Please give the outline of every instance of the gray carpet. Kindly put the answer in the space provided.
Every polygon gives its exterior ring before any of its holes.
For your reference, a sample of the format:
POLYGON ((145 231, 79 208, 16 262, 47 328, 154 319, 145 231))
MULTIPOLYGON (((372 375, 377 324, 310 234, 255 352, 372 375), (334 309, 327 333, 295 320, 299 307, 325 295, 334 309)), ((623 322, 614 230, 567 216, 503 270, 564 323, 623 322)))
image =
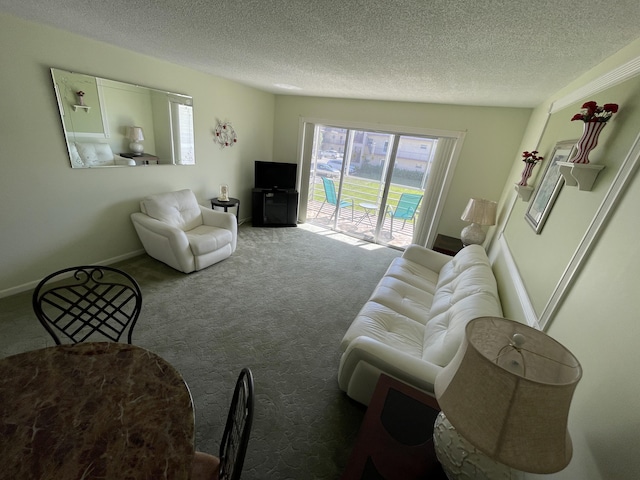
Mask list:
MULTIPOLYGON (((337 479, 345 466, 364 414, 364 407, 350 400, 337 387, 338 345, 349 324, 366 301, 391 261, 402 253, 395 250, 339 241, 340 235, 330 232, 314 233, 305 228, 268 229, 243 226, 239 230, 238 249, 231 258, 204 270, 185 275, 145 255, 115 265, 131 273, 140 283, 144 298, 143 309, 133 336, 134 344, 150 349, 170 362, 182 373, 192 393, 196 411, 196 448, 211 453, 217 452, 235 380, 243 365, 253 370, 256 386, 256 413, 242 480, 261 479, 337 479)), ((0 357, 54 344, 31 312, 31 291, 0 300, 0 357)))

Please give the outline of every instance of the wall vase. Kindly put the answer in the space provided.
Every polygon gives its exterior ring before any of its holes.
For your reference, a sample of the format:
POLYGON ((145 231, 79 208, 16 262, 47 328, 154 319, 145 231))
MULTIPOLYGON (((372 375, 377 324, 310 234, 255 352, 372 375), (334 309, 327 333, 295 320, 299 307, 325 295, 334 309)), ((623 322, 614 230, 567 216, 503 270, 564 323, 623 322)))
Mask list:
POLYGON ((606 126, 606 122, 585 122, 584 124, 583 135, 577 143, 577 154, 571 161, 572 163, 581 164, 588 164, 589 162, 588 156, 591 150, 593 150, 597 145, 599 136, 602 130, 606 126))
POLYGON ((516 185, 523 186, 527 186, 527 182, 532 173, 534 167, 535 167, 536 163, 525 162, 525 167, 522 172, 522 176, 520 182, 516 185))

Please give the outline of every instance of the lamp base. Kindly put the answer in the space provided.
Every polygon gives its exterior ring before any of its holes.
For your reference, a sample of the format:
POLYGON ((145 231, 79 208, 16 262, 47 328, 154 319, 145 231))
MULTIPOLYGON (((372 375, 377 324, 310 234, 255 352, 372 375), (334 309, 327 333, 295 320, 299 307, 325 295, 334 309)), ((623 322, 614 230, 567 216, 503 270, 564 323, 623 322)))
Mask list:
POLYGON ((144 150, 143 144, 142 144, 138 142, 134 141, 129 144, 130 151, 136 155, 142 155, 144 150))
POLYGON ((486 234, 480 225, 475 223, 471 223, 471 224, 464 228, 461 233, 461 240, 465 246, 473 244, 482 244, 486 238, 486 234))
POLYGON ((436 456, 449 480, 523 480, 523 473, 507 466, 494 461, 478 450, 459 434, 447 419, 443 412, 440 412, 435 420, 433 437, 436 456))

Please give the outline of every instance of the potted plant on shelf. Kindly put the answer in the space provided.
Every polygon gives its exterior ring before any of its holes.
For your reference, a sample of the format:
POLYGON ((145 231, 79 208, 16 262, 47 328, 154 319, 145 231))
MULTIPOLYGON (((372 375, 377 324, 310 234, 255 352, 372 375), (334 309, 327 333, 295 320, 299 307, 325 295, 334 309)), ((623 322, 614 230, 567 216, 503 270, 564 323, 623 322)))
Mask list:
POLYGON ((521 181, 516 185, 523 186, 528 186, 527 182, 532 173, 533 169, 538 162, 543 160, 545 158, 538 155, 539 151, 535 150, 530 152, 526 151, 522 153, 523 160, 521 161, 525 162, 525 167, 522 173, 521 181))
POLYGON ((617 104, 609 103, 599 107, 595 101, 590 101, 583 104, 582 110, 571 118, 571 122, 580 120, 584 122, 583 129, 583 134, 577 144, 577 153, 570 161, 577 164, 589 164, 588 154, 595 148, 598 142, 598 138, 601 132, 613 114, 617 112, 619 108, 617 104))

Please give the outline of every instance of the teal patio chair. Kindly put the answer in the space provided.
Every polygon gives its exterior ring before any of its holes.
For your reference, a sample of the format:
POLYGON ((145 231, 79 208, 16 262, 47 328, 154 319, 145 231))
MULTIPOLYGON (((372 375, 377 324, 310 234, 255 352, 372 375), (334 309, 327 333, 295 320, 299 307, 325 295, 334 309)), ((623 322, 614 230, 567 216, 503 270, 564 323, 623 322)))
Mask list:
POLYGON ((423 195, 415 194, 402 193, 400 198, 396 207, 388 206, 386 212, 391 218, 390 235, 393 236, 393 223, 394 219, 402 219, 403 223, 402 228, 404 228, 407 220, 413 220, 417 212, 417 210, 422 199, 423 195))
POLYGON ((325 199, 317 213, 316 214, 316 219, 325 204, 326 203, 334 206, 334 210, 329 218, 329 222, 334 214, 342 208, 351 206, 351 222, 354 218, 354 204, 352 199, 348 200, 341 200, 338 205, 337 198, 334 181, 325 177, 320 177, 322 178, 325 194, 325 199))

